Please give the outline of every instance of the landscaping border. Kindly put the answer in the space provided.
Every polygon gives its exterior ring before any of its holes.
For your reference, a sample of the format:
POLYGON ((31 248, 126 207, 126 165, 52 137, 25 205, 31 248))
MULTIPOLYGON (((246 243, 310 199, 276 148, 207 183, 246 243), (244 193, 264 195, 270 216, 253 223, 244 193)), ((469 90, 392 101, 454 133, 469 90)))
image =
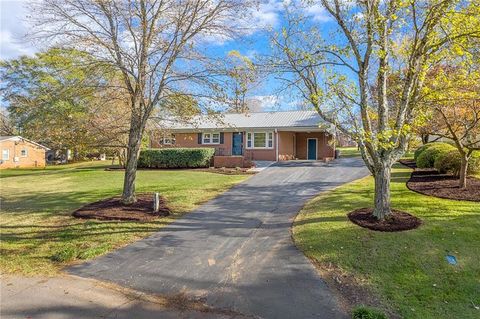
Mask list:
POLYGON ((153 193, 139 193, 137 196, 137 202, 130 205, 125 205, 120 202, 121 196, 116 196, 107 198, 87 204, 79 208, 72 212, 72 217, 83 219, 91 219, 107 221, 128 221, 149 222, 170 215, 171 211, 166 204, 166 199, 160 196, 159 210, 156 212, 153 211, 153 193))
MULTIPOLYGON (((412 171, 409 178, 406 183, 406 187, 410 190, 419 194, 436 198, 446 199, 458 201, 480 202, 480 198, 458 198, 446 196, 436 193, 435 195, 430 193, 424 192, 411 186, 414 182, 414 178, 422 175, 427 176, 431 176, 436 174, 427 174, 430 172, 438 172, 434 169, 428 169, 418 170, 413 160, 399 160, 399 163, 413 170, 412 171)), ((470 184, 473 182, 480 185, 480 179, 473 177, 467 177, 467 179, 470 184)), ((438 173, 438 176, 450 176, 450 175, 438 173)))

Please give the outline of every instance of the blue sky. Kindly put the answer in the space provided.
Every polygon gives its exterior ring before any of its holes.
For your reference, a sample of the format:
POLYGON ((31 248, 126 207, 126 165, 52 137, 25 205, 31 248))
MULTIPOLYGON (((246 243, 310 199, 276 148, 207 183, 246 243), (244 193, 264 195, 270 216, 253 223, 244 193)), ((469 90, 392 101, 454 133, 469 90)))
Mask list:
MULTIPOLYGON (((229 41, 221 43, 212 43, 211 50, 215 51, 215 55, 225 55, 232 50, 238 50, 241 54, 252 57, 256 54, 268 52, 269 48, 269 44, 268 37, 265 32, 265 28, 279 29, 282 24, 282 13, 284 2, 290 0, 263 0, 253 14, 254 29, 249 36, 244 37, 243 41, 229 41)), ((0 59, 10 59, 18 57, 21 55, 32 55, 42 49, 39 45, 27 42, 22 38, 29 31, 28 22, 27 24, 29 11, 25 8, 26 0, 0 0, 0 11, 1 15, 0 24, 0 59)), ((275 93, 278 81, 270 79, 260 85, 256 90, 249 94, 262 101, 263 108, 268 110, 279 109, 291 109, 296 107, 298 103, 284 96, 277 96, 275 93)), ((327 28, 330 21, 325 11, 319 6, 313 6, 308 9, 306 13, 312 17, 312 21, 318 24, 323 25, 327 28)))

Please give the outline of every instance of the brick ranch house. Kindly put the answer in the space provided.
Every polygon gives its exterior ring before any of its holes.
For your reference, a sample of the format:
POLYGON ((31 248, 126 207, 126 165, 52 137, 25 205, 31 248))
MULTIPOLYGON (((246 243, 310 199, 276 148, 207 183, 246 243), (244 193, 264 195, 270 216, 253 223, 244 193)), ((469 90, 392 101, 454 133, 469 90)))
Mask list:
POLYGON ((328 160, 334 158, 335 150, 332 142, 334 131, 333 126, 323 121, 316 111, 283 111, 279 112, 264 112, 243 114, 231 113, 213 116, 201 115, 194 118, 187 123, 171 121, 156 121, 159 129, 153 131, 150 137, 150 148, 178 147, 215 147, 214 166, 219 167, 241 167, 246 166, 252 161, 319 160, 328 160))
POLYGON ((46 152, 49 148, 37 143, 21 137, 22 136, 0 136, 0 148, 1 152, 0 165, 0 169, 11 168, 45 167, 46 163, 46 152))

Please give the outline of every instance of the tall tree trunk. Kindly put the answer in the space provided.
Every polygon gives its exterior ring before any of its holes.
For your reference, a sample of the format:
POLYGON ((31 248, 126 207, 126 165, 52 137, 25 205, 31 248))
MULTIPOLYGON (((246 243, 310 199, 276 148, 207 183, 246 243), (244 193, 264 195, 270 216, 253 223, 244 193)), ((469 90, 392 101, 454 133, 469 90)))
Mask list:
POLYGON ((143 131, 143 125, 135 123, 137 125, 132 125, 129 135, 129 141, 127 151, 125 172, 124 179, 124 183, 122 197, 122 202, 128 205, 136 202, 135 189, 136 174, 137 170, 137 165, 141 143, 143 131))
POLYGON ((468 156, 467 154, 463 154, 461 158, 461 163, 459 177, 459 187, 462 188, 466 188, 467 186, 467 181, 468 161, 468 156))
POLYGON ((381 220, 390 214, 391 214, 390 189, 391 166, 387 163, 380 163, 382 164, 374 169, 375 186, 374 209, 373 214, 377 219, 381 220))
POLYGON ((428 143, 429 141, 429 134, 422 134, 421 136, 422 144, 424 145, 428 143))

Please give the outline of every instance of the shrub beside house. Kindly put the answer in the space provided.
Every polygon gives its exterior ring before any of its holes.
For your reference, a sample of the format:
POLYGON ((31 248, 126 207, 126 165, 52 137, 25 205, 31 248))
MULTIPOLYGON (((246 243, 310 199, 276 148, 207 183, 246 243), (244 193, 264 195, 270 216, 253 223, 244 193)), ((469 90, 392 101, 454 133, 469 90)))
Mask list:
POLYGON ((213 156, 215 152, 215 148, 165 148, 163 149, 156 149, 142 150, 138 162, 138 168, 196 168, 209 167, 213 156))

